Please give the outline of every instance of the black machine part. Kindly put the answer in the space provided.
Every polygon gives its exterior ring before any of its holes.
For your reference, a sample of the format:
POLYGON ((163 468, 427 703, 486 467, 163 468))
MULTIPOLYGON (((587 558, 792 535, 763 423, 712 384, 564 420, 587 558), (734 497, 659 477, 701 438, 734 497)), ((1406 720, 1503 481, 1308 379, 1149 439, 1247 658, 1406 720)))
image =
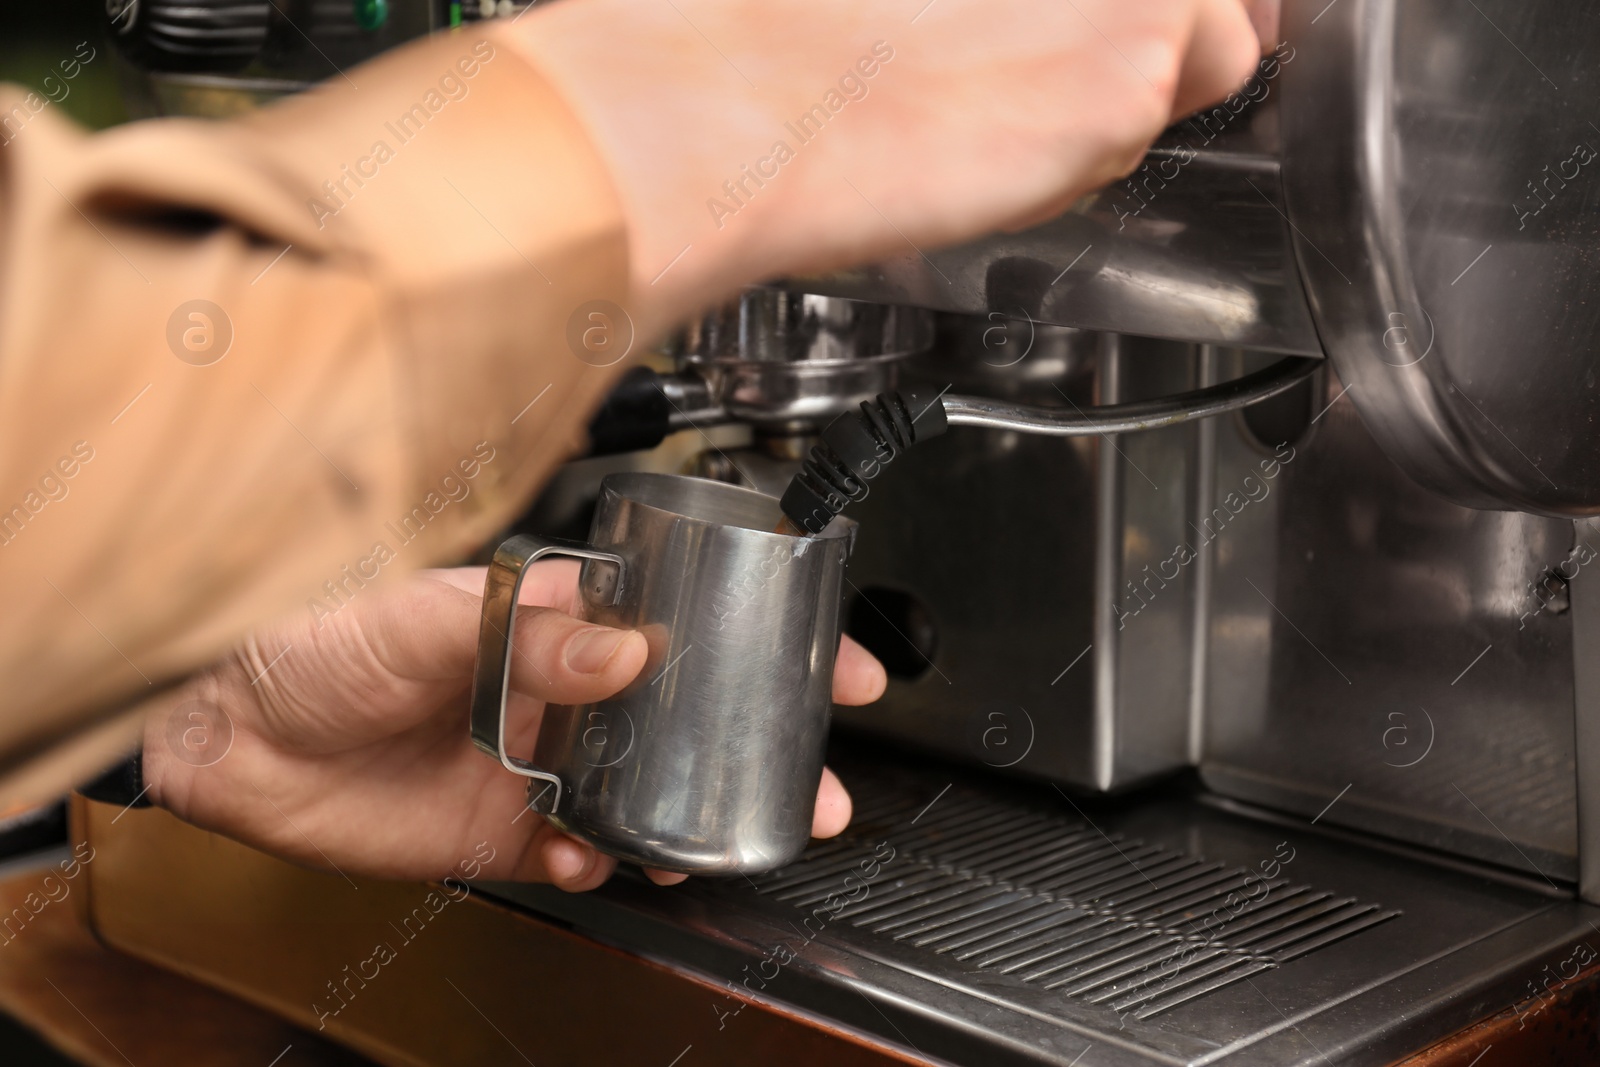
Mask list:
POLYGON ((661 375, 647 367, 640 366, 630 369, 611 391, 589 425, 590 455, 605 455, 654 448, 670 433, 672 409, 661 384, 661 375))
POLYGON ((860 499, 868 493, 868 482, 913 444, 944 433, 949 425, 941 398, 915 389, 880 395, 874 400, 861 402, 859 413, 842 413, 828 425, 780 499, 782 511, 791 524, 810 535, 820 534, 849 501, 860 499))
POLYGON ((259 0, 107 0, 106 13, 109 34, 119 49, 139 67, 154 70, 202 73, 222 73, 241 70, 258 56, 267 37, 273 14, 272 3, 259 0))

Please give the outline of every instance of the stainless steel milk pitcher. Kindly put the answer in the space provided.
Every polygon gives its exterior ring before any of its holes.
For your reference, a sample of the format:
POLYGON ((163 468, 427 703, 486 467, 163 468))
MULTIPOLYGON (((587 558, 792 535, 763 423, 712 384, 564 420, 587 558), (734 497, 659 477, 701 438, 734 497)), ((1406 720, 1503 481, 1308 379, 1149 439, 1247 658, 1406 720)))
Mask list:
POLYGON ((809 839, 830 714, 834 664, 840 638, 842 583, 856 525, 841 517, 816 537, 795 537, 772 532, 780 517, 777 499, 724 483, 672 475, 629 473, 604 478, 588 545, 522 535, 501 544, 488 570, 471 707, 472 740, 510 770, 529 777, 529 806, 610 855, 658 869, 704 874, 765 872, 795 859, 809 839), (517 593, 527 564, 548 554, 582 558, 579 618, 603 625, 641 630, 649 643, 648 665, 625 691, 598 704, 547 707, 531 761, 504 751, 504 721, 517 593))

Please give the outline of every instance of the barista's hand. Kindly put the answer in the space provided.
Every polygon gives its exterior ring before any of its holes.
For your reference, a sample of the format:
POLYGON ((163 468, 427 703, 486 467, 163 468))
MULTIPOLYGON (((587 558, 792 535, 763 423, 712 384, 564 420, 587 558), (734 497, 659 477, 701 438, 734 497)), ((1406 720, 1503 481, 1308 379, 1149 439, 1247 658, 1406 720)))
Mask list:
MULTIPOLYGON (((332 618, 286 622, 261 629, 227 660, 192 682, 146 725, 143 768, 151 800, 190 822, 310 866, 381 877, 437 880, 468 859, 492 856, 476 877, 552 882, 571 891, 591 889, 607 879, 616 863, 524 811, 526 782, 474 748, 468 738, 468 701, 477 640, 484 571, 477 568, 431 572, 394 587, 366 591, 332 618), (233 731, 231 747, 194 750, 202 735, 182 736, 187 727, 217 735, 227 730, 211 707, 224 711, 233 731)), ((632 681, 647 659, 643 635, 582 624, 571 617, 579 566, 566 560, 533 564, 521 590, 522 613, 515 631, 509 749, 530 752, 544 700, 578 704, 608 697, 632 681)), ((833 698, 847 704, 864 704, 881 696, 886 680, 880 664, 846 637, 838 657, 833 698)), ((821 838, 839 833, 850 819, 850 799, 831 772, 824 772, 812 831, 821 838)), ((682 876, 655 874, 664 885, 682 876)))
POLYGON ((538 7, 512 27, 508 38, 552 80, 584 121, 609 165, 628 220, 635 316, 645 334, 737 283, 928 249, 1048 217, 1137 165, 1149 144, 1168 123, 1243 86, 1266 41, 1276 43, 1278 0, 690 0, 640 5, 633 0, 585 0, 538 7))

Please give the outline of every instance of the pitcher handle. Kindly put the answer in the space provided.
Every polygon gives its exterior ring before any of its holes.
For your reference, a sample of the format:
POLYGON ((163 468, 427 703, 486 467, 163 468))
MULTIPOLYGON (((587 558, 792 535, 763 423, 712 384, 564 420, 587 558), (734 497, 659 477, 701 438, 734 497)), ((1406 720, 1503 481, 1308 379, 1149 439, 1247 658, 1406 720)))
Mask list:
POLYGON ((474 745, 516 774, 545 782, 556 791, 547 813, 555 815, 564 786, 559 776, 539 768, 531 762, 508 754, 505 748, 505 718, 518 594, 529 564, 543 557, 555 555, 610 562, 617 568, 607 604, 615 604, 622 594, 624 561, 616 554, 596 550, 584 544, 533 535, 517 535, 499 545, 487 570, 470 707, 470 733, 474 745))

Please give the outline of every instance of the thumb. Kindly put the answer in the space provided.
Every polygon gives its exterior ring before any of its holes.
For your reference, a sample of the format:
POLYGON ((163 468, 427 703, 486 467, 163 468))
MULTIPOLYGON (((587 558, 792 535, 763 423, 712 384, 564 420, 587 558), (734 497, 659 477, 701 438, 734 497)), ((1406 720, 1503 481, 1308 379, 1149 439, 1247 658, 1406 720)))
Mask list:
MULTIPOLYGON (((470 677, 476 657, 482 614, 482 597, 434 574, 409 583, 357 608, 364 639, 384 668, 399 676, 419 681, 454 681, 470 677)), ((608 697, 630 683, 643 667, 648 653, 644 635, 583 622, 552 608, 525 605, 518 608, 513 634, 511 690, 542 700, 563 703, 583 703, 608 697)), ((570 567, 570 584, 576 585, 577 569, 570 567)))
POLYGON ((649 652, 644 634, 580 621, 556 609, 523 606, 516 611, 511 669, 511 689, 547 702, 559 704, 583 704, 610 697, 634 680, 645 664, 649 652))

